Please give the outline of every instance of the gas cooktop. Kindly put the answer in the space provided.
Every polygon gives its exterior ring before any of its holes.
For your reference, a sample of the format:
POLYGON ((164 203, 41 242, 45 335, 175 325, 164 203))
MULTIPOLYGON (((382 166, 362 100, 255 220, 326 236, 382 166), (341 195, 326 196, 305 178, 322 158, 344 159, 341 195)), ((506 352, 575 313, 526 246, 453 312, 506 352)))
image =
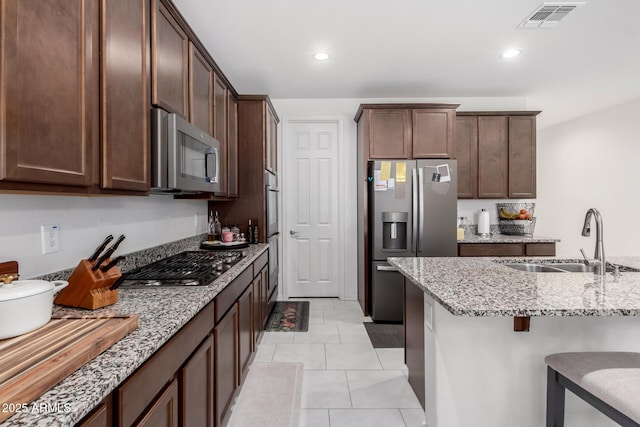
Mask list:
POLYGON ((243 253, 239 251, 211 252, 204 251, 185 251, 133 270, 127 273, 125 279, 120 286, 132 288, 179 286, 202 286, 209 285, 235 264, 243 257, 243 253))

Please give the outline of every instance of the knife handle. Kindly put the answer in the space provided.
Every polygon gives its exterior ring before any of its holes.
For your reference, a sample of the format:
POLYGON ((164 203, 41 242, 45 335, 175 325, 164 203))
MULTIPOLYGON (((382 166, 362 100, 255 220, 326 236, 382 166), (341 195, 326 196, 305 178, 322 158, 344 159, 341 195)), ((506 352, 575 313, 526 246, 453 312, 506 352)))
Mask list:
POLYGON ((113 239, 113 235, 108 235, 105 239, 96 249, 88 259, 89 263, 94 261, 98 258, 100 254, 105 248, 113 239))
POLYGON ((102 272, 106 272, 112 268, 123 259, 126 258, 123 256, 118 256, 110 261, 108 264, 100 268, 100 269, 102 272))

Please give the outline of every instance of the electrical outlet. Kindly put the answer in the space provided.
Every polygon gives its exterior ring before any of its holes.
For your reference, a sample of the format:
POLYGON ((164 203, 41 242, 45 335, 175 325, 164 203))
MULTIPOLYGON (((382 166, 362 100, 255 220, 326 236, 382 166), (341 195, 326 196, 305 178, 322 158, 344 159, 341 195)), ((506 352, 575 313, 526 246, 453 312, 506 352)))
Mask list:
POLYGON ((43 254, 47 254, 57 252, 60 250, 59 232, 59 226, 56 224, 49 225, 41 225, 42 246, 42 250, 43 254))

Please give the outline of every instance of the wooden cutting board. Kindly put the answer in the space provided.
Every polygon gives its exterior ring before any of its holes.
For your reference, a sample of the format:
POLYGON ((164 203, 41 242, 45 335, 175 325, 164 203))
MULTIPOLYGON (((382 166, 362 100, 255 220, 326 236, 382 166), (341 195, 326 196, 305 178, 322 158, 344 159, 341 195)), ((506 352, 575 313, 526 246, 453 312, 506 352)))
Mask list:
POLYGON ((54 318, 44 326, 32 332, 16 337, 0 341, 0 403, 6 403, 0 412, 0 423, 15 413, 12 404, 28 404, 85 364, 104 351, 120 339, 139 326, 139 315, 118 317, 110 317, 54 318))

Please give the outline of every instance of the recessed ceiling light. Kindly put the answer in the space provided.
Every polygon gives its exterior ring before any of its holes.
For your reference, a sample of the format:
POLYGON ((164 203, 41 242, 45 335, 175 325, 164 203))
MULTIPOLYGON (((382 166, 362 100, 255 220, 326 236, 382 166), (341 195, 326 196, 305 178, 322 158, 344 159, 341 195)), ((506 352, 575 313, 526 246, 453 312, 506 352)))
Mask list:
POLYGON ((501 58, 507 59, 509 58, 513 58, 521 54, 521 51, 518 49, 508 49, 501 53, 501 58))
POLYGON ((313 55, 314 59, 318 61, 324 61, 329 59, 330 57, 328 53, 323 52, 319 52, 313 55))

